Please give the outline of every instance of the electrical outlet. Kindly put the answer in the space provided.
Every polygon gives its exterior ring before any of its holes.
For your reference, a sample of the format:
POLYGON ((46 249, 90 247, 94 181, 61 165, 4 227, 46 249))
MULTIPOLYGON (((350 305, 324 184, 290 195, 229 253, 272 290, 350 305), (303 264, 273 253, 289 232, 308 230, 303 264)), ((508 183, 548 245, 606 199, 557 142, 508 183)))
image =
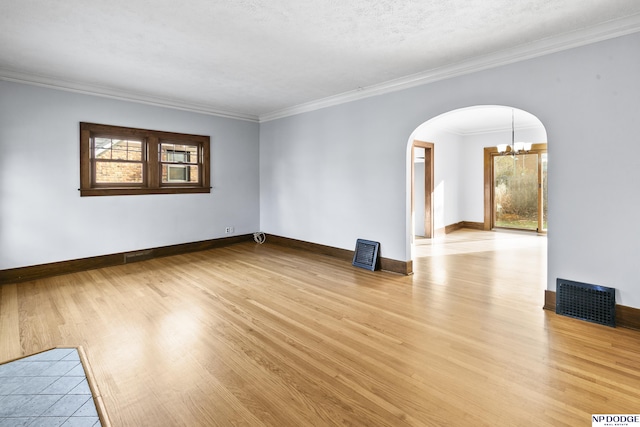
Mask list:
POLYGON ((233 227, 226 227, 225 230, 225 234, 228 234, 233 233, 234 229, 233 227))

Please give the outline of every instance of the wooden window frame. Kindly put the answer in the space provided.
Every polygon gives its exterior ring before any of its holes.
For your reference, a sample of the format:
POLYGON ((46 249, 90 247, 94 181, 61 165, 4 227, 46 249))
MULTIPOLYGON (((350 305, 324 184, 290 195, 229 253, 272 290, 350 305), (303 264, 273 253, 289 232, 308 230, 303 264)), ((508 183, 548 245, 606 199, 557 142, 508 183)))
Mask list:
POLYGON ((99 196, 155 194, 210 193, 210 136, 175 133, 81 122, 80 127, 80 196, 99 196), (94 137, 106 137, 142 140, 143 162, 142 184, 112 184, 95 182, 95 168, 93 159, 91 142, 94 137), (183 182, 179 183, 173 182, 163 183, 161 175, 162 171, 162 165, 159 152, 161 142, 167 142, 198 146, 198 169, 199 181, 195 183, 183 182))

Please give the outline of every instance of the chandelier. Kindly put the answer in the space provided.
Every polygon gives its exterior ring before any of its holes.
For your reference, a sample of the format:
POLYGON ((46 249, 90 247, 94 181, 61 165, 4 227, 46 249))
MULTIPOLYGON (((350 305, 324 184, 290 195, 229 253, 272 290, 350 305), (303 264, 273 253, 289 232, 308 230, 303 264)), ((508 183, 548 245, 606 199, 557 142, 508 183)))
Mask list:
POLYGON ((510 144, 497 144, 497 150, 500 155, 510 154, 514 157, 519 154, 523 154, 531 150, 532 146, 532 142, 515 142, 515 137, 514 114, 514 109, 512 109, 512 119, 511 123, 512 127, 511 142, 510 144))

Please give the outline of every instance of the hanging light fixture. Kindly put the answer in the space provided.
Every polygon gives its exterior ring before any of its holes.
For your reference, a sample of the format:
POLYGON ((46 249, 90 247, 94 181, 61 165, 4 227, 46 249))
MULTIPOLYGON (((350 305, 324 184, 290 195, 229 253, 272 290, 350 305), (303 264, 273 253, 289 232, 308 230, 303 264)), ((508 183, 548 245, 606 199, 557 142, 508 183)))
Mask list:
POLYGON ((514 109, 512 109, 512 127, 511 144, 498 144, 497 147, 498 153, 501 155, 510 154, 515 157, 517 154, 521 154, 530 151, 532 147, 532 143, 528 142, 515 142, 515 137, 514 114, 514 109), (509 151, 506 150, 509 149, 509 151))

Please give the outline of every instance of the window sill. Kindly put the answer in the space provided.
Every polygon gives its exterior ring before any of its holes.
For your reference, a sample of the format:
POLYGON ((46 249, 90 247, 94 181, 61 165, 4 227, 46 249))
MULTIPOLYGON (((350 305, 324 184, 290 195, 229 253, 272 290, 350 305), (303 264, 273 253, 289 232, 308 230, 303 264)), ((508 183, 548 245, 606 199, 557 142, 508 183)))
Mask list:
POLYGON ((134 195, 159 194, 183 194, 206 193, 211 193, 211 187, 175 187, 151 188, 102 188, 80 189, 80 197, 96 196, 134 195))

